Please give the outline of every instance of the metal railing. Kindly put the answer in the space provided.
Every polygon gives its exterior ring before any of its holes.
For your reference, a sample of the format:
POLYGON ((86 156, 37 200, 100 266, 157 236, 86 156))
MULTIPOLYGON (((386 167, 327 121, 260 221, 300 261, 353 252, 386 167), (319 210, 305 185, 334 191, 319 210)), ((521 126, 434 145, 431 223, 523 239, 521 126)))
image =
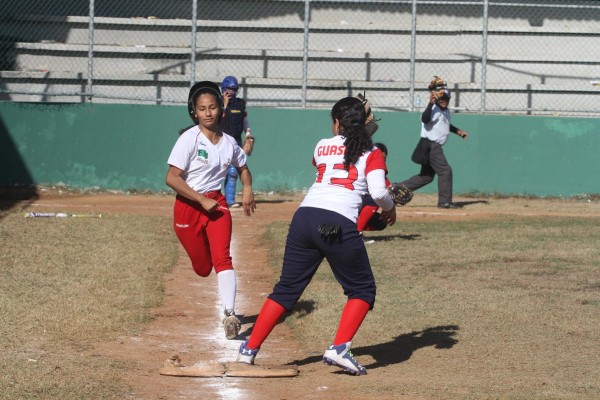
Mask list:
POLYGON ((343 95, 366 90, 375 108, 415 112, 428 102, 427 84, 434 74, 446 78, 453 93, 452 105, 457 112, 581 115, 600 114, 600 102, 594 101, 600 89, 600 4, 596 1, 548 1, 542 4, 518 0, 446 1, 405 0, 399 1, 312 0, 139 2, 131 0, 88 0, 87 4, 72 2, 40 3, 34 0, 9 0, 0 27, 0 99, 9 101, 185 104, 188 89, 196 80, 219 80, 228 75, 235 75, 242 84, 243 93, 250 106, 323 108, 343 95))

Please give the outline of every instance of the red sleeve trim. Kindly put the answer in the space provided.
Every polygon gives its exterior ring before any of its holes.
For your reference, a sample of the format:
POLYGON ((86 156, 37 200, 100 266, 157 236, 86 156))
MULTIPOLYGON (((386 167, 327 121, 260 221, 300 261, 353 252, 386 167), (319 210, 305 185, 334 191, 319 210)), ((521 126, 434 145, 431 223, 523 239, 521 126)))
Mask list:
POLYGON ((384 157, 383 156, 383 152, 377 148, 371 152, 367 157, 366 164, 365 175, 372 171, 378 169, 383 169, 387 176, 387 169, 384 157))

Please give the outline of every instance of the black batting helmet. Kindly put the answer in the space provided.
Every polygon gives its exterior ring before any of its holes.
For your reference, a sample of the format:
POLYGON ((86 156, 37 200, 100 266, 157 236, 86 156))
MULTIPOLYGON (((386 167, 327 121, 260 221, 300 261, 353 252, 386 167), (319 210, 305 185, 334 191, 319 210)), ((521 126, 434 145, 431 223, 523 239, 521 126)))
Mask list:
POLYGON ((223 101, 221 92, 218 84, 214 82, 210 81, 202 81, 193 85, 190 89, 188 97, 188 111, 190 118, 195 122, 193 123, 198 124, 198 120, 195 116, 195 104, 198 97, 199 96, 204 93, 209 93, 214 95, 217 99, 220 108, 219 121, 221 120, 221 116, 223 108, 223 101))

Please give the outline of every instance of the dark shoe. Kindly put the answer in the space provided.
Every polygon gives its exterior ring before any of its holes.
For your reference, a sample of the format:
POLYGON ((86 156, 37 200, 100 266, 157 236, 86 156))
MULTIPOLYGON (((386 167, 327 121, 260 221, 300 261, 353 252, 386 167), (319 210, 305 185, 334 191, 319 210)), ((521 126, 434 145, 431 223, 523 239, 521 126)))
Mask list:
POLYGON ((225 316, 223 320, 223 324, 226 336, 227 339, 231 340, 236 339, 239 334, 241 327, 241 323, 232 310, 225 310, 224 313, 225 316))
POLYGON ((439 205, 438 203, 438 208, 447 209, 458 209, 462 207, 458 205, 453 203, 440 203, 439 205))

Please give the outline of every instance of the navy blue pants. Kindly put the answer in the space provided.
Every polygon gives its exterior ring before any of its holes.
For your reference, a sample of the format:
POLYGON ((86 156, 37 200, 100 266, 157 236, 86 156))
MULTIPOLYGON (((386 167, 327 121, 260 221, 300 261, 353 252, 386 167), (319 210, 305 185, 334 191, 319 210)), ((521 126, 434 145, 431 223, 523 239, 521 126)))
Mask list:
POLYGON ((362 237, 358 233, 355 223, 338 213, 317 208, 307 207, 300 207, 295 213, 290 226, 287 238, 280 280, 275 286, 268 298, 282 305, 288 312, 294 306, 313 277, 324 258, 328 261, 335 277, 342 287, 345 295, 350 299, 361 299, 368 303, 372 309, 374 304, 376 292, 376 286, 368 256, 362 237), (320 224, 337 224, 341 227, 338 240, 329 240, 321 236, 318 228, 320 224))

